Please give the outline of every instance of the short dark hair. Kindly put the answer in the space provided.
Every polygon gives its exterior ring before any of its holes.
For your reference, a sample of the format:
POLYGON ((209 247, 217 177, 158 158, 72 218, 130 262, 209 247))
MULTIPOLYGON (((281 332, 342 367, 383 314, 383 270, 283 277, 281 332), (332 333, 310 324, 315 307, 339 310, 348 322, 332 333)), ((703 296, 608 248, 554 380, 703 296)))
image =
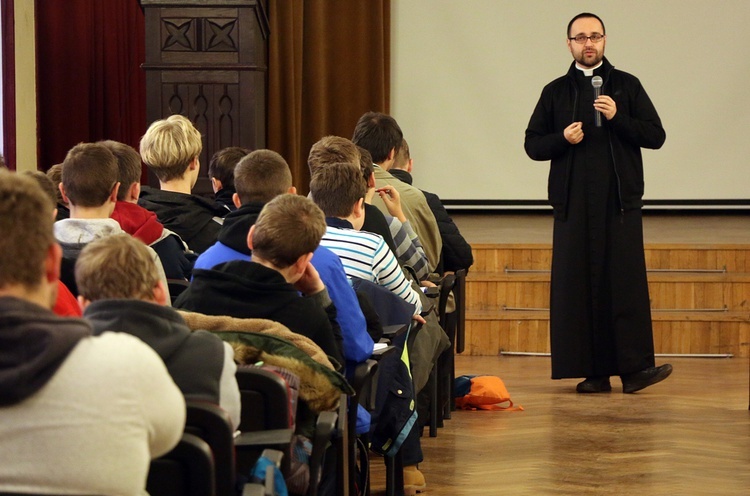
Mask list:
POLYGON ((402 130, 394 118, 386 114, 375 112, 366 112, 359 120, 355 128, 352 140, 354 143, 368 150, 372 156, 374 163, 379 164, 383 163, 388 157, 391 150, 398 152, 403 136, 402 130))
POLYGON ((403 138, 401 146, 394 160, 393 169, 401 169, 405 170, 411 157, 408 142, 403 138))
POLYGON ((371 154, 367 150, 362 147, 358 147, 361 156, 360 161, 360 167, 366 188, 369 183, 370 178, 374 173, 374 167, 371 154))
POLYGON ((56 188, 54 183, 44 172, 38 171, 24 171, 22 174, 30 177, 34 179, 39 185, 44 192, 50 199, 53 205, 56 205, 57 201, 57 195, 59 192, 59 188, 56 188))
POLYGON ((287 163, 281 155, 274 151, 265 149, 261 149, 252 152, 242 158, 236 166, 234 172, 236 191, 243 205, 250 202, 266 203, 277 196, 288 192, 293 183, 290 169, 287 163))
POLYGON ((335 163, 320 169, 313 175, 310 184, 310 191, 314 202, 322 209, 326 216, 344 218, 350 215, 356 202, 365 196, 366 190, 360 168, 348 163, 335 163))
POLYGON ((118 168, 116 158, 106 146, 96 143, 80 143, 71 149, 67 154, 63 163, 61 180, 67 197, 70 203, 75 206, 90 207, 98 207, 104 205, 118 180, 118 168))
POLYGON ((303 255, 314 252, 317 248, 326 230, 326 224, 323 212, 312 201, 305 197, 291 194, 282 194, 267 203, 262 210, 255 224, 252 238, 253 252, 260 258, 269 261, 279 268, 286 268, 293 264, 303 255))
POLYGON ((117 160, 118 168, 118 180, 121 184, 118 194, 118 200, 124 200, 131 185, 135 183, 140 183, 142 168, 142 164, 140 154, 132 147, 126 144, 112 140, 98 141, 98 143, 108 148, 113 154, 117 160))
POLYGON ((62 197, 59 186, 62 180, 62 163, 51 166, 49 169, 48 168, 46 175, 53 183, 56 191, 57 203, 62 205, 66 205, 67 203, 62 197))
POLYGON ((236 166, 242 158, 249 154, 252 150, 242 147, 228 147, 215 152, 209 163, 208 174, 208 178, 214 178, 220 181, 223 188, 234 189, 234 172, 236 166))
POLYGON ((601 23, 603 32, 601 33, 606 36, 606 29, 603 22, 600 17, 592 13, 583 12, 579 14, 572 18, 568 24, 567 29, 567 37, 570 37, 571 35, 570 31, 573 23, 577 20, 583 18, 595 18, 601 23))
POLYGON ((15 285, 19 285, 30 289, 39 287, 44 271, 44 264, 50 246, 54 243, 52 210, 55 204, 31 177, 0 170, 0 234, 0 285, 0 289, 15 285))
POLYGON ((353 165, 358 165, 360 157, 358 148, 352 141, 342 137, 329 135, 322 138, 311 147, 308 157, 308 165, 311 177, 321 168, 334 163, 349 162, 353 165))

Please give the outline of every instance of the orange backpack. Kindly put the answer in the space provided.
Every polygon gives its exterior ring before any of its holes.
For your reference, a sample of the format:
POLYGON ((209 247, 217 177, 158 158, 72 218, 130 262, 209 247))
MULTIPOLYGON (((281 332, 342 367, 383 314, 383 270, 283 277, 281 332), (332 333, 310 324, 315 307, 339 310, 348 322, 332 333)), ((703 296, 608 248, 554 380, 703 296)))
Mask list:
POLYGON ((469 386, 469 390, 467 394, 455 398, 457 408, 468 410, 490 410, 513 411, 522 411, 524 407, 518 406, 514 406, 506 387, 501 378, 494 376, 461 376, 456 379, 456 391, 458 395, 466 391, 467 386, 469 386), (470 384, 466 383, 470 380, 470 384))

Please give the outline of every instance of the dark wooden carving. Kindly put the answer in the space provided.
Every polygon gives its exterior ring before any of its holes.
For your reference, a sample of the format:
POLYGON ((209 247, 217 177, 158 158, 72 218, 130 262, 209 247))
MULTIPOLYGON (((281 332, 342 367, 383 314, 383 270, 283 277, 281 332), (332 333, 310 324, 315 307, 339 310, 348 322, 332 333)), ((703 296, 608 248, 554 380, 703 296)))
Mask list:
MULTIPOLYGON (((146 73, 148 123, 173 114, 181 114, 189 117, 204 137, 201 176, 194 192, 200 194, 212 193, 206 174, 208 163, 213 153, 226 146, 241 146, 255 149, 265 147, 268 24, 263 3, 259 0, 141 0, 145 15, 146 35, 146 61, 143 66, 146 73)), ((158 182, 151 179, 151 183, 158 186, 158 182)))

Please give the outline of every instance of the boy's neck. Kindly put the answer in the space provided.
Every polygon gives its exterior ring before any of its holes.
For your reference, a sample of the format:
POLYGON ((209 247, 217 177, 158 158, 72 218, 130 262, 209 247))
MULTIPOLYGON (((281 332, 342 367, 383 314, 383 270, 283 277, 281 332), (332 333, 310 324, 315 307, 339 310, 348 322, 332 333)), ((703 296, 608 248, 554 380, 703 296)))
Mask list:
POLYGON ((176 179, 171 180, 166 182, 160 181, 160 188, 162 191, 166 191, 185 194, 191 194, 193 185, 190 177, 186 173, 183 177, 176 179))
POLYGON ((110 218, 114 208, 114 205, 108 202, 98 207, 85 207, 69 204, 70 218, 73 219, 105 219, 110 218))

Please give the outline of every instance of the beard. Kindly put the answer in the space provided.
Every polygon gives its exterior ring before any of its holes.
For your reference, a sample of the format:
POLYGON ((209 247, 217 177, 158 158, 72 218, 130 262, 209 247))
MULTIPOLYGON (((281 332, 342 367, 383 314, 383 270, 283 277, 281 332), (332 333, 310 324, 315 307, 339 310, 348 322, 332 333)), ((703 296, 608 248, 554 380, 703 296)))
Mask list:
POLYGON ((603 58, 603 50, 599 50, 595 48, 593 50, 594 54, 587 54, 585 50, 582 50, 579 54, 575 54, 574 57, 575 60, 579 66, 589 68, 597 66, 601 62, 603 58))

